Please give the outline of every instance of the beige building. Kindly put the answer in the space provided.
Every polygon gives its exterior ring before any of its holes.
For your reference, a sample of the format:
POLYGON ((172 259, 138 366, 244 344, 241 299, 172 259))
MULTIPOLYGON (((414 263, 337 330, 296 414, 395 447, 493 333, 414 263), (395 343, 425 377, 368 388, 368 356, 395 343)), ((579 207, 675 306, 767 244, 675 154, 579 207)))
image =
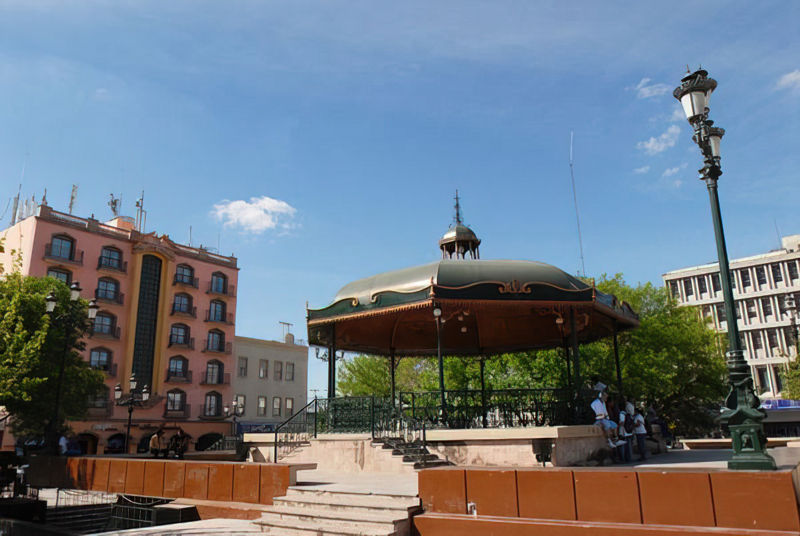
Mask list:
POLYGON ((244 412, 239 417, 239 425, 245 432, 258 427, 268 431, 307 404, 307 395, 308 346, 295 343, 293 334, 286 334, 285 342, 271 341, 239 336, 235 336, 235 367, 233 371, 232 388, 237 405, 244 408, 244 412))
MULTIPOLYGON (((786 308, 786 296, 793 295, 800 304, 800 234, 782 238, 782 248, 762 254, 731 260, 730 264, 737 318, 743 346, 759 394, 778 396, 781 390, 780 372, 796 354, 790 313, 786 308)), ((663 275, 663 280, 680 304, 698 307, 703 316, 708 318, 717 331, 727 333, 727 325, 717 262, 670 271, 663 275)))

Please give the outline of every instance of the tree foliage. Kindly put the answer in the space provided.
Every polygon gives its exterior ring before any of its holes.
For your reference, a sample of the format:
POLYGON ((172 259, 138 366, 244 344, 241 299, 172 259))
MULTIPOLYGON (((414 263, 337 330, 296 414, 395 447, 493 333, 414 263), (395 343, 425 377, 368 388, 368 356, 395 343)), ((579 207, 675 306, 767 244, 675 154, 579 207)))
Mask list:
POLYGON ((78 352, 86 347, 82 339, 88 327, 86 302, 82 300, 74 302, 69 299, 69 290, 65 284, 53 278, 26 277, 15 271, 0 277, 0 402, 12 417, 12 428, 16 436, 34 435, 41 436, 49 429, 54 433, 63 430, 65 419, 77 419, 86 415, 87 398, 103 390, 103 374, 91 369, 78 352), (51 290, 58 299, 55 312, 51 315, 45 312, 45 298, 51 290), (59 411, 55 411, 59 374, 62 358, 65 362, 59 411))
MULTIPOLYGON (((620 362, 625 396, 653 407, 680 435, 701 435, 715 426, 715 417, 726 393, 725 368, 715 333, 692 307, 678 307, 665 288, 658 288, 649 283, 633 286, 626 284, 621 274, 609 278, 604 275, 596 285, 599 289, 629 303, 640 316, 640 326, 636 329, 618 334, 620 362)), ((505 354, 486 358, 485 383, 487 389, 565 387, 570 386, 563 349, 505 354)), ((388 358, 360 355, 345 361, 339 368, 339 395, 388 395, 390 390, 388 358)), ((599 380, 616 390, 616 369, 611 338, 580 346, 581 374, 586 388, 599 380)), ((398 365, 396 379, 397 391, 438 391, 438 371, 435 359, 403 358, 398 365)), ((480 389, 479 362, 477 358, 446 357, 444 361, 446 389, 480 389)))

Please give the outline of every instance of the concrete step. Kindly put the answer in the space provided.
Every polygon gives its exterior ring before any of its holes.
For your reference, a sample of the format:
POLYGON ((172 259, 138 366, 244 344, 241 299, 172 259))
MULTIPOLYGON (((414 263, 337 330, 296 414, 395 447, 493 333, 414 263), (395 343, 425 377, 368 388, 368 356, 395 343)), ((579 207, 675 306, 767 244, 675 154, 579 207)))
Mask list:
POLYGON ((420 462, 439 461, 443 461, 435 454, 429 454, 408 454, 402 456, 402 462, 420 462))
POLYGON ((360 530, 385 534, 389 534, 404 530, 408 532, 410 520, 408 515, 398 518, 398 512, 362 513, 356 513, 338 510, 306 508, 297 508, 273 505, 267 509, 260 519, 260 521, 276 526, 283 526, 282 522, 323 523, 357 526, 360 530))
POLYGON ((259 525, 264 533, 279 536, 397 536, 394 531, 388 532, 382 529, 370 529, 359 526, 351 522, 329 522, 317 520, 311 521, 295 521, 283 519, 273 520, 268 519, 254 521, 255 524, 259 525))
POLYGON ((405 493, 375 493, 367 491, 358 491, 334 489, 316 488, 312 488, 302 485, 290 486, 287 490, 286 497, 304 496, 305 497, 326 497, 341 500, 362 501, 366 504, 380 504, 386 500, 392 505, 402 505, 401 508, 405 509, 406 505, 410 506, 419 506, 420 500, 418 496, 405 493))
POLYGON ((302 493, 290 488, 285 497, 277 497, 272 500, 274 505, 293 509, 302 508, 340 512, 346 512, 351 515, 376 514, 390 512, 398 518, 406 517, 411 512, 419 508, 420 503, 418 498, 365 495, 344 493, 302 493))

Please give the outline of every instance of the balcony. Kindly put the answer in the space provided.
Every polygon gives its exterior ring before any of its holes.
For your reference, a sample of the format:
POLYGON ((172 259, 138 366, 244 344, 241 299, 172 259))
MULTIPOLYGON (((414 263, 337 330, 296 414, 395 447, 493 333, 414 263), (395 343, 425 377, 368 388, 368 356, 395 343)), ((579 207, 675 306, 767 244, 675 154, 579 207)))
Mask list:
POLYGON ((52 243, 47 243, 45 247, 44 259, 48 261, 78 265, 83 266, 84 252, 83 250, 76 250, 73 248, 70 252, 70 256, 65 256, 54 254, 52 247, 52 243))
POLYGON ((117 363, 108 363, 104 365, 92 366, 92 369, 102 371, 108 377, 112 378, 117 376, 117 363))
POLYGON ((196 307, 181 308, 177 306, 173 303, 171 310, 171 316, 182 316, 196 318, 196 307))
POLYGON ((226 417, 222 412, 221 408, 217 408, 217 410, 213 413, 206 413, 207 408, 203 408, 203 413, 197 416, 200 420, 218 420, 220 421, 225 419, 226 417))
POLYGON ((172 370, 167 369, 165 383, 192 383, 192 371, 188 370, 179 372, 172 370))
POLYGON ((201 385, 230 385, 230 373, 225 373, 221 374, 217 373, 209 374, 205 371, 202 378, 201 385))
POLYGON ((181 338, 170 336, 168 347, 175 347, 191 349, 193 350, 195 347, 195 339, 185 337, 181 338))
POLYGON ((235 290, 235 285, 227 284, 223 285, 221 289, 218 284, 215 289, 214 282, 209 282, 208 287, 206 293, 211 294, 219 295, 233 298, 236 297, 235 290))
POLYGON ((208 322, 215 322, 224 324, 233 325, 234 323, 234 317, 233 313, 229 313, 220 315, 216 314, 212 314, 211 310, 206 310, 205 321, 208 322))
POLYGON ((96 330, 94 324, 90 329, 89 335, 91 338, 106 339, 114 339, 119 340, 121 335, 121 330, 119 326, 103 327, 99 330, 96 330))
POLYGON ((118 292, 114 294, 109 293, 104 291, 100 291, 100 289, 95 289, 94 295, 96 300, 106 303, 121 305, 125 304, 124 303, 124 293, 118 292))
POLYGON ((114 263, 110 258, 104 257, 99 257, 98 259, 97 270, 102 270, 109 271, 117 273, 127 273, 127 261, 114 263))
POLYGON ((206 341, 204 351, 209 353, 232 354, 232 343, 230 342, 224 343, 224 345, 210 345, 208 341, 206 341))
POLYGON ((175 273, 173 280, 173 285, 179 285, 196 288, 195 289, 199 288, 199 282, 198 278, 192 278, 181 276, 175 273))
POLYGON ((113 411, 113 405, 110 399, 98 399, 96 400, 91 400, 87 408, 87 418, 106 418, 111 416, 113 411))
POLYGON ((188 419, 190 416, 190 404, 185 404, 181 407, 177 409, 169 409, 165 403, 163 417, 173 419, 188 419))

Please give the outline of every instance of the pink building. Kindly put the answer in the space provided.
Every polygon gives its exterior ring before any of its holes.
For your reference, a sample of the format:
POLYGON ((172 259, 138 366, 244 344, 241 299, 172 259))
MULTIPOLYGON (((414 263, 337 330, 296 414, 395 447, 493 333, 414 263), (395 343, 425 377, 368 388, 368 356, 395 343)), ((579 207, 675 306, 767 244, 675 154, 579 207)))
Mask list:
MULTIPOLYGON (((223 408, 232 402, 230 379, 233 368, 233 350, 238 268, 236 258, 217 255, 204 249, 177 244, 164 235, 137 232, 132 218, 119 216, 106 223, 58 212, 42 204, 35 214, 0 232, 5 239, 5 253, 0 253, 0 262, 8 272, 12 269, 12 249, 21 252, 23 275, 55 277, 67 283, 79 281, 84 299, 95 298, 100 308, 91 334, 86 341, 85 359, 105 373, 107 393, 90 402, 87 421, 70 423, 87 453, 117 452, 123 443, 128 414, 127 408, 114 405, 114 389, 117 383, 127 395, 130 376, 134 374, 139 386, 148 385, 151 395, 146 407, 134 409, 130 443, 131 452, 160 426, 172 428, 182 427, 193 439, 204 444, 231 431, 223 408)), ((4 437, 3 446, 7 448, 14 439, 4 437)))

